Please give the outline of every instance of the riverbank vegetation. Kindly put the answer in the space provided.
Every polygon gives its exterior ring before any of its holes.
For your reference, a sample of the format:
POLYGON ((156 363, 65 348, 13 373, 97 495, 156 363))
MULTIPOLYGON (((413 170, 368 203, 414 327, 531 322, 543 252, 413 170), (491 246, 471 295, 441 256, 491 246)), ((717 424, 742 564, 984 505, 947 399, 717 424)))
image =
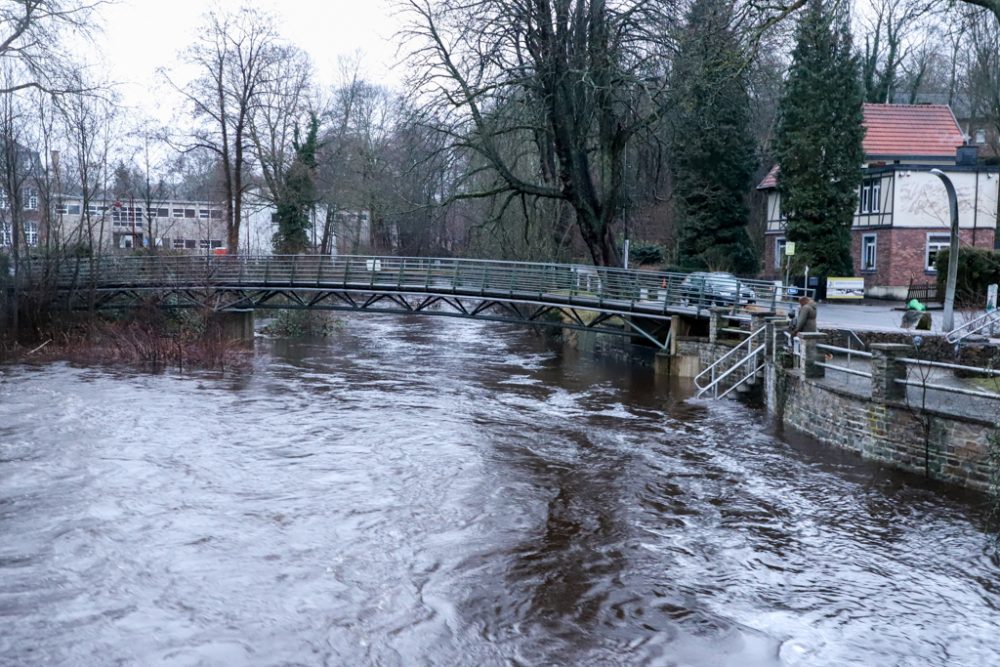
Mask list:
POLYGON ((252 363, 253 353, 251 348, 227 337, 221 324, 211 312, 198 310, 164 310, 151 305, 123 312, 101 313, 62 313, 43 322, 35 322, 29 330, 31 334, 16 341, 10 340, 0 341, 0 361, 12 362, 65 360, 80 363, 123 364, 153 368, 199 368, 222 369, 246 367, 252 363))

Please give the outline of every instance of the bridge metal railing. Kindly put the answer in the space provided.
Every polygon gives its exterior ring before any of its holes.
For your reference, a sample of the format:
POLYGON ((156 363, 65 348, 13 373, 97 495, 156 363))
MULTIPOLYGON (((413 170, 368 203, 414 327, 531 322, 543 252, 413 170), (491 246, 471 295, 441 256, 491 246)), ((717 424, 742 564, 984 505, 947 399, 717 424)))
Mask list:
POLYGON ((155 255, 85 259, 62 266, 57 283, 62 288, 122 289, 189 288, 276 288, 296 290, 333 289, 429 293, 547 301, 558 300, 582 306, 612 306, 632 311, 665 313, 667 309, 688 306, 698 309, 714 305, 742 306, 752 303, 776 312, 792 307, 798 295, 788 295, 789 290, 770 281, 733 279, 730 285, 723 280, 723 290, 706 291, 706 283, 689 283, 685 273, 644 271, 583 265, 444 258, 298 255, 292 256, 201 256, 155 255))

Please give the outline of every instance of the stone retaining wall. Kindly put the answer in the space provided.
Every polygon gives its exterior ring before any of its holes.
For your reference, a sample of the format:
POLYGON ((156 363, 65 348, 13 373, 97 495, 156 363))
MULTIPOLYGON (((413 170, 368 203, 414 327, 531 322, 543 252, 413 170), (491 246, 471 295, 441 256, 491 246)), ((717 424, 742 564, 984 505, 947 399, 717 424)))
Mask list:
MULTIPOLYGON (((866 458, 879 461, 900 469, 984 492, 996 492, 996 456, 991 456, 992 440, 997 432, 996 415, 962 416, 943 411, 930 402, 926 405, 907 401, 905 387, 894 380, 905 376, 905 367, 898 358, 912 353, 912 345, 877 343, 872 345, 871 380, 861 379, 851 386, 841 386, 825 381, 823 368, 816 364, 824 357, 815 346, 825 340, 825 334, 805 334, 802 339, 805 368, 793 369, 788 358, 769 359, 765 372, 764 397, 768 411, 783 423, 809 434, 824 443, 856 452, 866 458)), ((719 350, 719 343, 685 341, 688 354, 696 352, 701 363, 709 362, 719 350)))
POLYGON ((990 483, 989 439, 995 429, 991 421, 956 417, 894 400, 879 401, 804 378, 798 371, 776 367, 771 363, 766 378, 767 409, 784 423, 811 435, 822 442, 859 453, 866 458, 879 461, 903 470, 982 491, 988 491, 990 483))

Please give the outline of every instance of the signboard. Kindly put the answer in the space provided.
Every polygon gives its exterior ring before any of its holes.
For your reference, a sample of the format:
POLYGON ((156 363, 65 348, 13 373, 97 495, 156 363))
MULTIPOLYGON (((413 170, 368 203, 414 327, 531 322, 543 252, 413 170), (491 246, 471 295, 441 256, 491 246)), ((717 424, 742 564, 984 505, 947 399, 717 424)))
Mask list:
POLYGON ((785 246, 785 256, 795 256, 795 242, 786 242, 784 248, 785 246))
POLYGON ((370 260, 366 260, 366 266, 368 271, 379 272, 382 270, 381 265, 381 260, 377 259, 373 260, 369 259, 370 260))
POLYGON ((864 277, 828 277, 826 295, 827 299, 862 299, 864 296, 864 277))
POLYGON ((989 284, 987 291, 987 295, 986 312, 994 311, 997 307, 998 289, 998 284, 989 284))

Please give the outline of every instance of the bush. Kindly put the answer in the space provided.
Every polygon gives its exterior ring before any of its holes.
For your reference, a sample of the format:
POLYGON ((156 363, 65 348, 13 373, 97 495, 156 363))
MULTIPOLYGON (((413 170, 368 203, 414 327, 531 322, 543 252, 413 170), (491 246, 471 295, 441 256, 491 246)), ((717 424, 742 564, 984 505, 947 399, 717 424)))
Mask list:
POLYGON ((275 317, 263 330, 270 335, 285 337, 316 336, 330 336, 341 324, 332 314, 326 311, 292 310, 281 310, 275 317))
MULTIPOLYGON (((958 268, 955 293, 956 305, 963 306, 980 306, 985 302, 987 286, 993 283, 1000 284, 1000 253, 985 248, 961 247, 959 251, 958 268)), ((942 295, 945 293, 947 277, 949 251, 945 249, 938 252, 935 259, 936 278, 938 293, 942 295)))
POLYGON ((660 265, 665 262, 666 254, 665 248, 659 244, 640 241, 630 245, 630 261, 638 266, 649 265, 660 265))

